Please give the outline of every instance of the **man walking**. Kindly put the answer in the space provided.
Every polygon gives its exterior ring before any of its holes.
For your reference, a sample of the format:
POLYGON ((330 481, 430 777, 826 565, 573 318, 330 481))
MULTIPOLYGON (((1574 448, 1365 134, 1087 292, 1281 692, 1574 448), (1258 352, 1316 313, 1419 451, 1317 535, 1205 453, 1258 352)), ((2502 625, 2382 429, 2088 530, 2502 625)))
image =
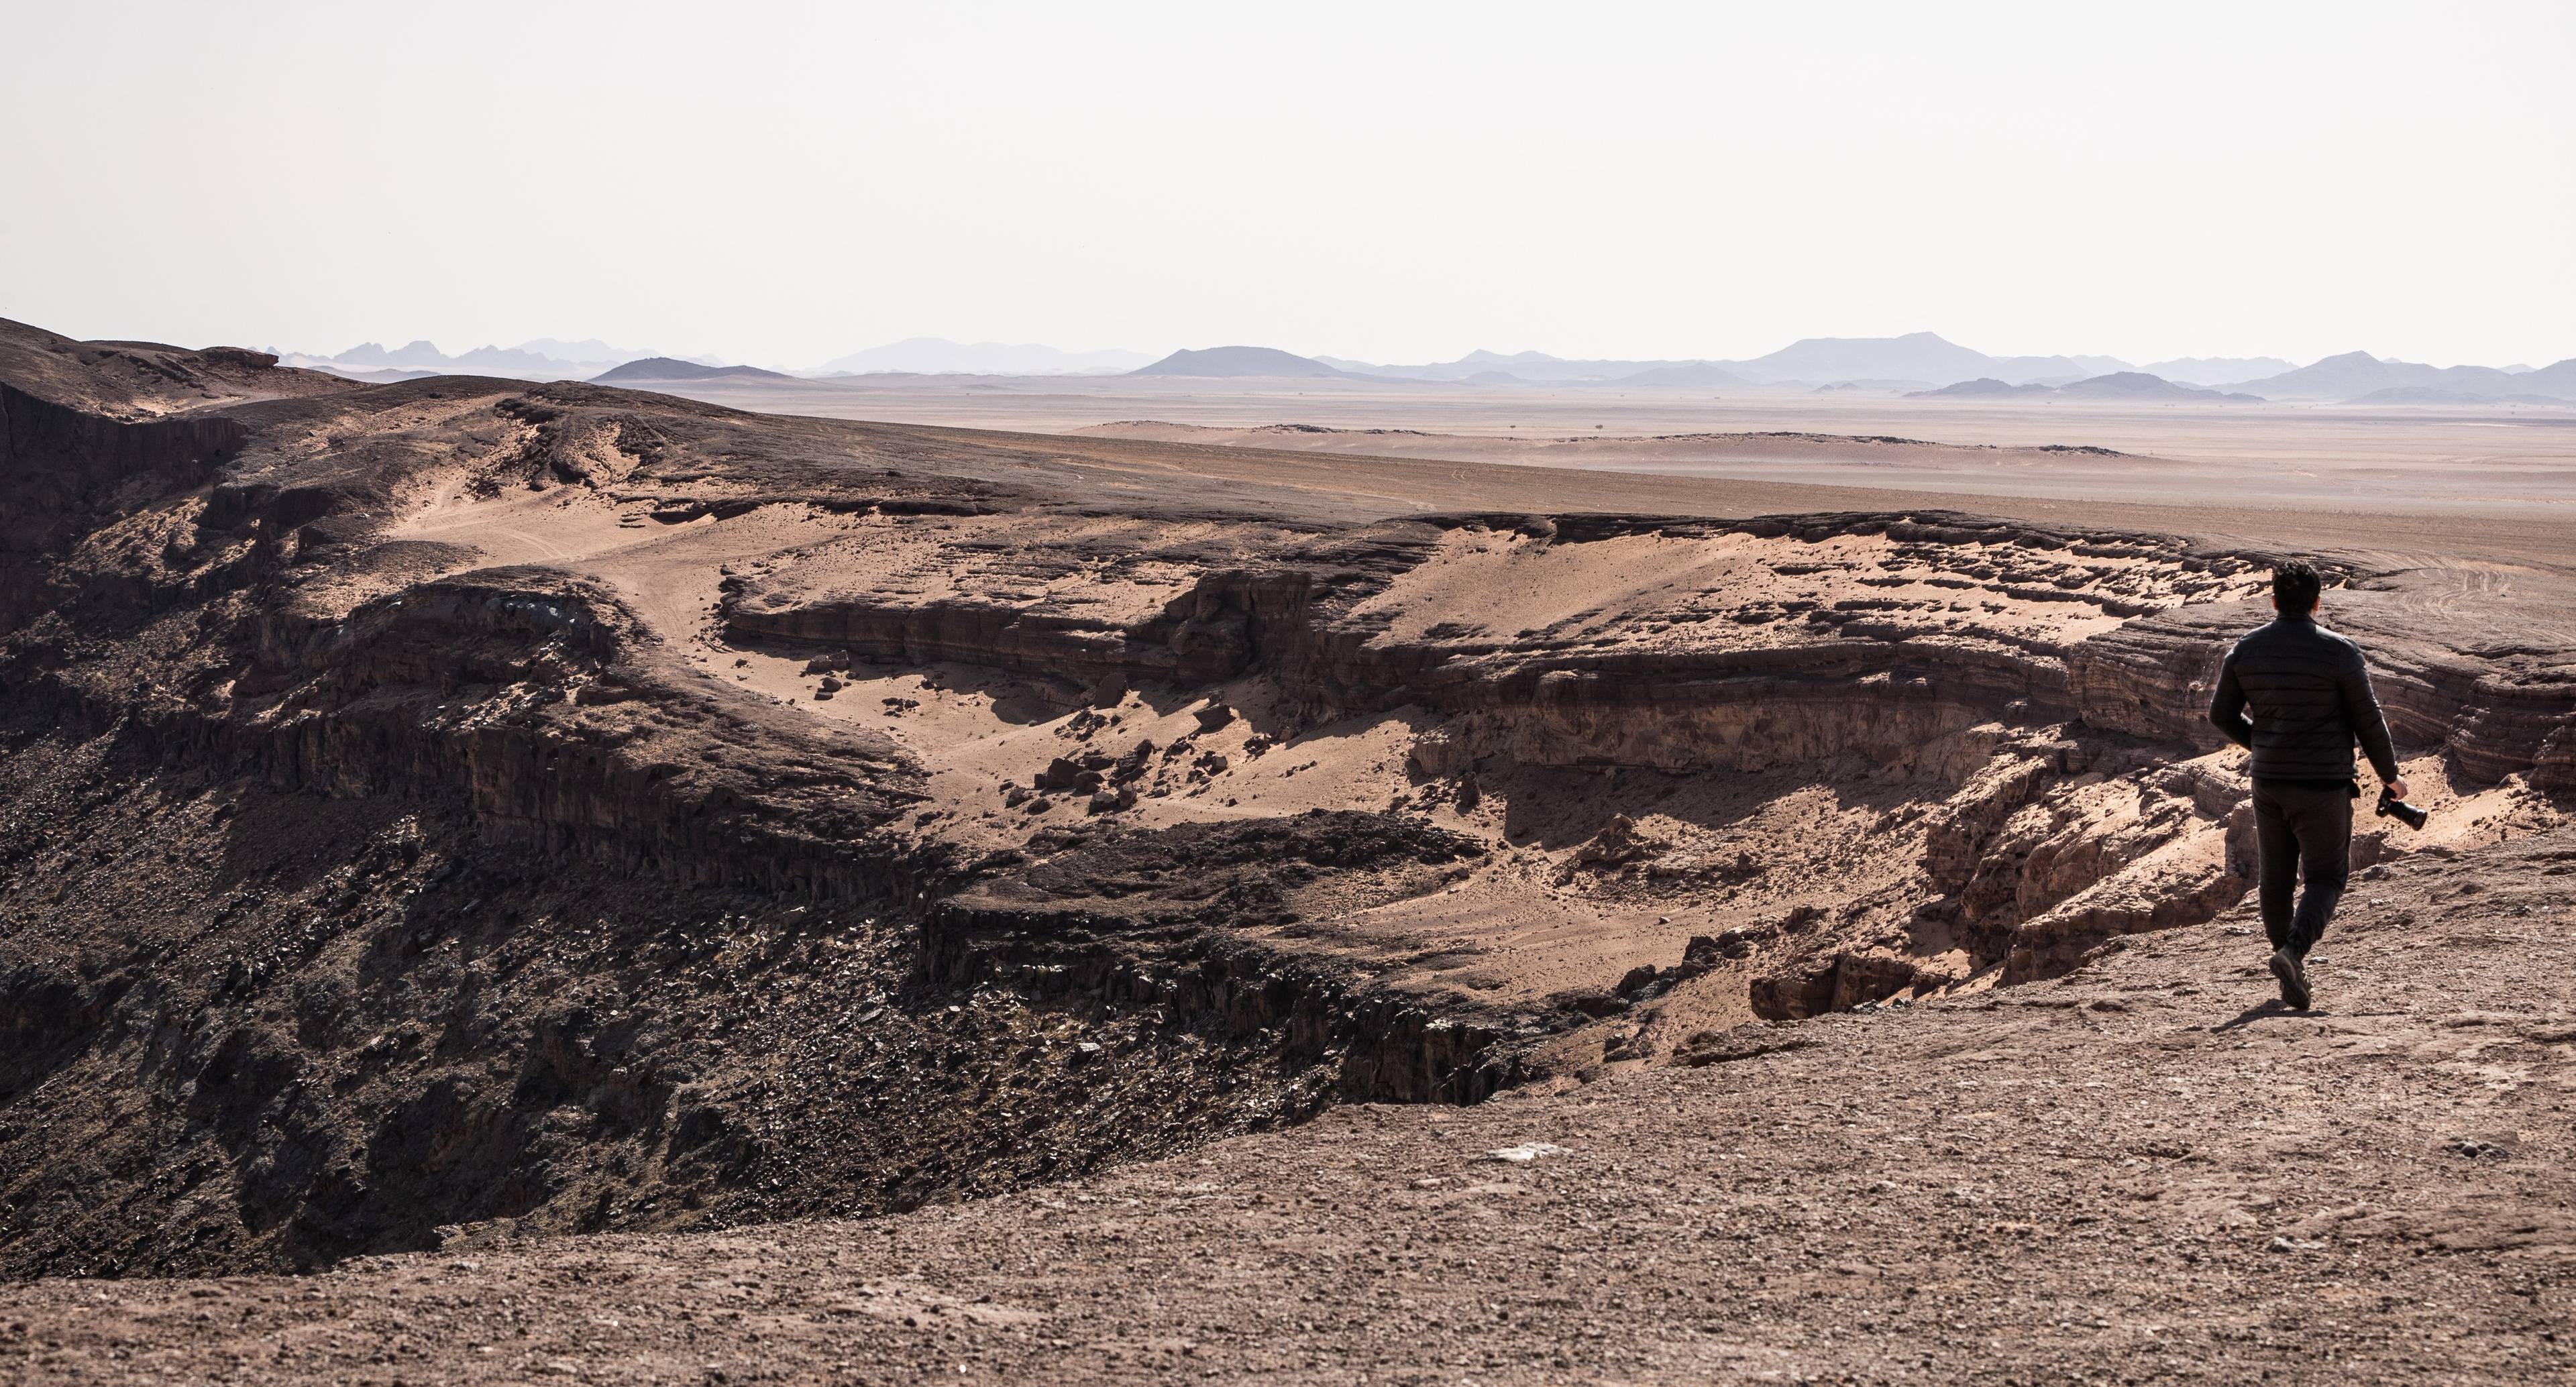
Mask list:
POLYGON ((2225 736, 2250 751, 2254 812, 2260 858, 2259 899, 2283 1002, 2304 1011, 2312 1000, 2303 960, 2320 936, 2347 883, 2353 802, 2361 794, 2352 756, 2356 738, 2387 791, 2401 801, 2408 794, 2360 651, 2352 641, 2315 624, 2322 580, 2311 564, 2292 560, 2277 567, 2272 581, 2276 619, 2241 638, 2225 659, 2208 717, 2225 736), (2293 888, 2303 879, 2305 888, 2293 909, 2293 888))

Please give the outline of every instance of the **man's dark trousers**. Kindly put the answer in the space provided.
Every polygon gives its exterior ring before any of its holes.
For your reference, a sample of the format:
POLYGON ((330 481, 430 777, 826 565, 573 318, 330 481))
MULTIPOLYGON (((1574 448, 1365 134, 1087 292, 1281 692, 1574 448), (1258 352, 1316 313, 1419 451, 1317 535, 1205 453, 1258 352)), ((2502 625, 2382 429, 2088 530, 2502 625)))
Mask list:
POLYGON ((2302 959, 2319 939, 2348 882, 2353 796, 2349 783, 2328 785, 2256 780, 2252 800, 2261 861, 2259 903, 2268 938, 2275 949, 2285 949, 2302 959), (2303 877, 2305 886, 2293 909, 2293 889, 2303 877))

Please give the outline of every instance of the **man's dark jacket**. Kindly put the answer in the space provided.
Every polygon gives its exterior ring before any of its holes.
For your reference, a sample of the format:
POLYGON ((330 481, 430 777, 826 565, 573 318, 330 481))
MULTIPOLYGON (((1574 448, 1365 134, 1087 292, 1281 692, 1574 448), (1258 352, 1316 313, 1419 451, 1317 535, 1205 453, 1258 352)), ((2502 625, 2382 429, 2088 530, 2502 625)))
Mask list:
POLYGON ((2355 777, 2352 752, 2356 738, 2381 780, 2395 779, 2398 770, 2386 724, 2373 693, 2362 654, 2353 641, 2318 626, 2310 615, 2283 615, 2239 640, 2225 659, 2210 709, 2210 720, 2226 737, 2252 751, 2251 775, 2255 780, 2315 784, 2343 783, 2355 777))

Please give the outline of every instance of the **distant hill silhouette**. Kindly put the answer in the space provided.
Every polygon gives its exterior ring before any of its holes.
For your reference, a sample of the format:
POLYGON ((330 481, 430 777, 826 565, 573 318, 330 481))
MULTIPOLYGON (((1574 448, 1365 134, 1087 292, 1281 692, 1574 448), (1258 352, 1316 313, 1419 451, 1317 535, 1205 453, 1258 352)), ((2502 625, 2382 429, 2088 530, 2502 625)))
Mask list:
POLYGON ((2145 372, 2121 370, 2055 386, 2036 382, 2013 384, 1990 377, 1956 383, 1936 389, 1912 392, 1908 398, 2052 398, 2153 401, 2186 401, 2200 403, 2263 403, 2259 396, 2223 392, 2178 384, 2145 372))
POLYGON ((535 380, 578 380, 594 377, 601 369, 648 355, 641 351, 617 349, 595 339, 572 342, 541 337, 511 348, 487 345, 452 356, 442 352, 429 340, 416 340, 392 350, 370 341, 329 357, 283 352, 285 364, 374 380, 407 379, 436 374, 480 375, 535 380))
POLYGON ((453 361, 424 338, 391 350, 375 342, 361 343, 330 359, 340 364, 369 369, 435 369, 451 365, 453 361))
POLYGON ((2274 399, 2349 401, 2387 390, 2410 387, 2497 398, 2518 394, 2576 397, 2576 380, 2566 375, 2553 376, 2560 366, 2519 374, 2478 366, 2434 367, 2426 364, 2378 359, 2366 352, 2357 351, 2324 358, 2303 368, 2237 384, 2232 387, 2274 399))
POLYGON ((2576 399, 2576 358, 2569 358, 2535 370, 2512 374, 2517 390, 2534 392, 2563 399, 2576 399))
POLYGON ((1319 361, 1272 348, 1236 345, 1197 350, 1181 350, 1127 374, 1138 376, 1313 378, 1348 378, 1351 374, 1319 361))
POLYGON ((2103 399, 2186 400, 2201 402, 2261 403, 2261 397, 2248 394, 2223 392, 2175 383, 2146 372, 2125 371, 2105 374, 2060 386, 2055 392, 2062 397, 2103 399))
POLYGON ((2017 385, 1990 377, 1981 377, 1936 388, 1910 392, 1908 398, 1955 397, 2001 397, 2050 393, 2053 387, 2036 384, 2017 385))
POLYGON ((592 378, 594 382, 607 383, 690 381, 735 378, 761 378, 784 381, 797 379, 779 372, 746 366, 712 366, 666 357, 649 357, 622 364, 592 378))
POLYGON ((373 369, 340 365, 326 360, 297 360, 289 358, 289 363, 350 379, 379 384, 426 378, 451 373, 432 369, 379 368, 373 369))
POLYGON ((1991 374, 1992 359, 1980 352, 1953 344, 1931 332, 1918 332, 1892 338, 1807 338, 1761 357, 1731 364, 1753 378, 1773 381, 1794 380, 1819 382, 1868 378, 1903 378, 1953 382, 1991 374))
POLYGON ((2012 384, 2069 381, 2131 368, 2114 357, 2088 356, 1996 357, 1950 342, 1932 332, 1917 332, 1889 338, 1809 338, 1757 359, 1722 363, 1731 370, 1759 382, 1824 382, 1871 379, 1928 381, 1945 384, 1985 378, 2012 384))

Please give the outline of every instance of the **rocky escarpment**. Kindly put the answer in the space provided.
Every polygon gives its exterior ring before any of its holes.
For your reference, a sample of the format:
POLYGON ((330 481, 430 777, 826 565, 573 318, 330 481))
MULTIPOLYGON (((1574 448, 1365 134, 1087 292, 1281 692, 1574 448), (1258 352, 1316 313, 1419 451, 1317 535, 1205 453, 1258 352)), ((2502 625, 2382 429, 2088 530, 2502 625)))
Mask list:
MULTIPOLYGON (((2093 534, 1935 514, 1783 517, 1720 523, 1610 516, 1467 516, 1401 522, 1309 540, 1246 528, 1230 542, 1253 561, 1223 561, 1204 543, 1163 563, 1197 567, 1185 589, 1158 603, 1051 602, 1019 580, 913 598, 898 590, 836 588, 799 570, 831 568, 830 553, 730 585, 722 616, 738 639, 827 645, 891 662, 966 661, 1028 674, 1205 684, 1260 671, 1321 718, 1415 704, 1445 713, 1488 715, 1476 732, 1487 748, 1538 763, 1756 769, 1850 748, 1885 757, 1995 715, 2214 749, 2204 709, 2227 642, 2268 615, 2256 580, 2266 556, 2206 550, 2155 537, 2093 534), (1472 590, 1439 622, 1404 622, 1408 585, 1469 542, 1504 558, 1462 566, 1503 582, 1532 555, 1600 548, 1708 549, 1714 557, 1656 590, 1612 588, 1605 601, 1509 631, 1480 627, 1472 590)), ((2445 574, 2358 575, 2330 562, 2331 618, 2363 640, 2400 742, 2440 746, 2479 784, 2533 769, 2576 712, 2576 659, 2546 632, 2461 639, 2455 614, 2474 594, 2433 612, 2445 574)), ((954 556, 966 540, 926 531, 911 540, 926 555, 954 556)))
POLYGON ((221 676, 228 697, 211 707, 158 692, 96 689, 82 663, 24 674, 17 698, 68 727, 112 731, 173 764, 220 767, 283 790, 346 796, 459 794, 483 837, 690 883, 738 884, 859 901, 909 894, 912 876, 940 870, 913 845, 879 831, 917 797, 918 768, 884 738, 723 709, 638 643, 632 616, 597 587, 543 571, 482 571, 405 589, 328 623, 271 610, 243 634, 242 654, 190 681, 221 676))
MULTIPOLYGON (((1900 775, 1934 799, 1961 797, 1931 815, 1920 882, 1854 895, 1824 928, 1780 931, 1755 984, 1757 1010, 1784 1016, 1958 984, 1993 964, 2016 980, 2062 970, 2103 938, 2205 917, 2243 891, 2243 876, 2205 841, 2237 807, 2222 790, 2180 801, 2144 779, 2078 785, 2097 762, 2123 773, 2169 759, 2175 740, 2086 727, 2071 662, 2087 641, 2173 606, 2237 599, 2257 585, 2254 559, 2161 540, 2084 534, 1946 517, 1839 515, 1715 523, 1611 516, 1438 518, 1272 542, 1253 561, 1214 565, 1162 601, 1075 609, 1032 590, 1027 569, 918 592, 901 563, 880 557, 866 573, 897 575, 863 591, 828 576, 854 568, 850 553, 828 546, 731 581, 723 609, 731 634, 894 664, 931 656, 1081 683, 1191 688, 1256 677, 1292 715, 1269 731, 1288 736, 1302 723, 1400 712, 1418 726, 1410 764, 1472 803, 1479 767, 1582 768, 1758 775, 1804 765, 1827 775, 1900 775), (2037 772, 1998 770, 2028 758, 2037 772)), ((989 526, 882 525, 854 545, 873 554, 916 552, 911 569, 959 573, 958 545, 985 541, 989 526)), ((1653 873, 1644 891, 1688 891, 1707 872, 1612 852, 1599 860, 1653 873)), ((1722 863, 1703 890, 1763 869, 1722 863)))
MULTIPOLYGON (((740 639, 821 643, 882 660, 957 659, 1026 673, 1206 684, 1259 671, 1320 719, 1407 705, 1478 717, 1462 735, 1523 762, 1755 770, 1852 750, 1890 761, 1979 720, 2005 714, 2035 725, 2079 716, 2067 654, 2088 632, 2167 605, 2242 591, 2253 560, 2162 541, 2079 535, 1949 517, 1839 515, 1706 523, 1623 517, 1461 517, 1390 524, 1362 532, 1272 546, 1259 563, 1219 565, 1196 576, 1185 591, 1123 623, 1100 611, 1066 611, 1006 586, 944 592, 934 601, 828 587, 796 572, 735 580, 723 607, 728 630, 740 639), (1444 562, 1462 571, 1440 582, 1510 581, 1515 570, 1561 570, 1576 583, 1597 563, 1594 551, 1622 551, 1663 581, 1544 615, 1541 624, 1505 631, 1458 619, 1408 620, 1449 593, 1407 591, 1444 562)), ((952 540, 931 530, 916 541, 930 553, 949 553, 952 540)))
POLYGON ((13 630, 73 595, 56 566, 86 534, 142 500, 203 485, 244 444, 246 432, 236 421, 220 418, 188 418, 123 423, 55 404, 0 381, 0 482, 11 502, 0 513, 0 631, 13 630))
MULTIPOLYGON (((2252 869, 2245 782, 2202 717, 2219 652, 2258 615, 2264 558, 2149 537, 2105 535, 1945 516, 1836 515, 1706 523, 1610 516, 1433 518, 1269 543, 1248 561, 1214 565, 1162 603, 1074 609, 1018 581, 953 583, 931 595, 830 583, 845 558, 827 548, 733 581, 722 610, 733 635, 897 664, 932 657, 1087 683, 1199 686, 1257 676, 1294 710, 1275 732, 1336 718, 1396 713, 1436 724, 1416 741, 1412 764, 1472 800, 1478 767, 1515 766, 1761 774, 1789 767, 1913 777, 1935 805, 1920 827, 1921 875, 1910 885, 1854 895, 1819 929, 1773 929, 1776 946, 1754 982, 1757 1011, 1780 1017, 1958 985, 1992 968, 2009 983, 2062 973, 2108 940, 2205 919, 2243 895, 2252 869)), ((2470 648, 2375 633, 2370 640, 2402 747, 2446 746, 2465 788, 2539 768, 2575 704, 2544 649, 2470 648)), ((883 528, 866 543, 946 566, 960 534, 939 526, 883 528)), ((2384 622, 2404 604, 2332 563, 2337 611, 2384 622)), ((1658 862, 1650 870, 1679 889, 1708 873, 1658 862)))

